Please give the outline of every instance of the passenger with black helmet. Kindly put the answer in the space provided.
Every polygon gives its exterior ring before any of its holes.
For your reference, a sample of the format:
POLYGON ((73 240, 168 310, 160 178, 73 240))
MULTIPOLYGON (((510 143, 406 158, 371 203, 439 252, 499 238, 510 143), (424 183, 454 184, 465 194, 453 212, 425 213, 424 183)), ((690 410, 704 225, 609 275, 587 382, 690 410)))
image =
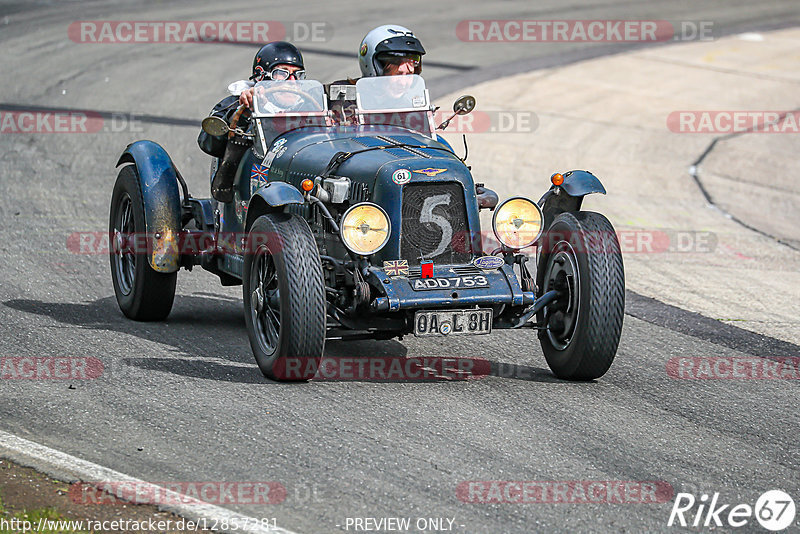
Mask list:
MULTIPOLYGON (((302 55, 294 45, 282 40, 265 44, 254 57, 252 74, 248 80, 240 80, 229 85, 228 89, 231 95, 223 99, 213 109, 210 115, 220 117, 229 124, 240 105, 246 106, 245 110, 238 119, 237 126, 244 130, 249 127, 254 87, 257 82, 265 80, 296 80, 305 78, 305 73, 302 55)), ((233 199, 232 182, 235 170, 249 144, 242 140, 229 139, 227 135, 213 136, 201 131, 198 140, 199 147, 208 154, 222 160, 219 164, 212 183, 212 196, 223 203, 233 199)))

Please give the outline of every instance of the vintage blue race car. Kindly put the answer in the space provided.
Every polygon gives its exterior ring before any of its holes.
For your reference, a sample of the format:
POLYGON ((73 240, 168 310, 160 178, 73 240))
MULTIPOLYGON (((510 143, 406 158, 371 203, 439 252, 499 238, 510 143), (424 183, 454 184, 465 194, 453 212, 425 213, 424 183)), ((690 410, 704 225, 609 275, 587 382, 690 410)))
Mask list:
MULTIPOLYGON (((585 194, 606 192, 599 180, 588 171, 554 173, 551 186, 538 203, 519 195, 499 203, 495 193, 474 181, 468 166, 437 133, 432 105, 423 78, 414 75, 360 79, 355 86, 324 86, 313 80, 259 82, 248 131, 211 116, 202 123, 207 134, 228 136, 229 147, 240 147, 237 158, 226 156, 212 166, 212 179, 232 182, 233 197, 223 202, 192 197, 179 171, 161 146, 151 141, 137 141, 126 148, 118 162, 120 169, 112 196, 110 220, 113 248, 111 271, 117 301, 124 314, 134 320, 163 320, 172 309, 178 269, 198 265, 219 276, 223 285, 242 284, 247 332, 257 363, 265 376, 280 380, 313 379, 315 365, 294 366, 289 374, 287 362, 300 358, 319 363, 327 339, 471 335, 489 334, 496 329, 536 329, 549 367, 559 378, 593 380, 608 371, 616 352, 623 322, 624 296, 623 262, 614 228, 603 215, 580 210, 585 194), (492 233, 481 229, 479 210, 493 210, 492 233)), ((454 115, 472 112, 476 100, 466 95, 454 104, 454 115)))

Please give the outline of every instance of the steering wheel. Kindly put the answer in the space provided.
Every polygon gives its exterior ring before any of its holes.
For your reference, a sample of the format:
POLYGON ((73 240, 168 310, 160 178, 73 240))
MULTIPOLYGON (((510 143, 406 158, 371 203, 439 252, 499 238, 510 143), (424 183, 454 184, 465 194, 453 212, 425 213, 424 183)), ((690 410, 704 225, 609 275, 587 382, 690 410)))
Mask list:
POLYGON ((318 100, 303 90, 291 86, 283 87, 274 86, 269 88, 264 89, 257 87, 256 92, 259 96, 282 92, 285 93, 291 93, 299 96, 306 102, 307 102, 315 107, 314 111, 323 111, 323 108, 318 101, 318 100))

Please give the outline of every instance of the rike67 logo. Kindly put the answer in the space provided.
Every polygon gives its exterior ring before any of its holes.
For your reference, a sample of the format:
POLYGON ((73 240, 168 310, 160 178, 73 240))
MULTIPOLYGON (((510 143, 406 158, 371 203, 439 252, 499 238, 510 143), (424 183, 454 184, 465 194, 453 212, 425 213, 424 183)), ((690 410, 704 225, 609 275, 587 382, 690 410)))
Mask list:
POLYGON ((762 494, 756 501, 755 506, 744 503, 734 505, 725 503, 720 500, 720 494, 715 492, 709 500, 709 495, 704 494, 698 499, 691 493, 678 493, 668 520, 668 526, 678 526, 708 527, 713 528, 725 526, 735 528, 742 527, 749 524, 754 517, 763 529, 775 532, 784 530, 793 525, 796 514, 796 506, 791 496, 780 490, 771 490, 762 494))

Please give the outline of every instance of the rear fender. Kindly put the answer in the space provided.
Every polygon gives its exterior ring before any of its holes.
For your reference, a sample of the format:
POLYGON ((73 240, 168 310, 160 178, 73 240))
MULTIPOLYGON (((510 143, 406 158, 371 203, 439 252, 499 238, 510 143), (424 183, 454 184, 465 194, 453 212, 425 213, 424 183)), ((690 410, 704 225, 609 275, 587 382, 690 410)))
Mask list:
POLYGON ((285 211, 286 207, 293 204, 297 205, 301 205, 305 204, 305 199, 303 195, 297 188, 286 182, 274 181, 276 182, 270 182, 256 191, 251 198, 248 205, 246 223, 245 228, 247 232, 251 226, 259 216, 268 213, 285 211))
POLYGON ((155 142, 144 140, 131 143, 122 154, 117 163, 117 167, 124 164, 135 164, 144 208, 145 231, 148 236, 148 261, 151 267, 158 272, 167 273, 176 272, 179 268, 179 252, 178 241, 181 228, 181 204, 178 179, 175 167, 166 151, 155 142))

